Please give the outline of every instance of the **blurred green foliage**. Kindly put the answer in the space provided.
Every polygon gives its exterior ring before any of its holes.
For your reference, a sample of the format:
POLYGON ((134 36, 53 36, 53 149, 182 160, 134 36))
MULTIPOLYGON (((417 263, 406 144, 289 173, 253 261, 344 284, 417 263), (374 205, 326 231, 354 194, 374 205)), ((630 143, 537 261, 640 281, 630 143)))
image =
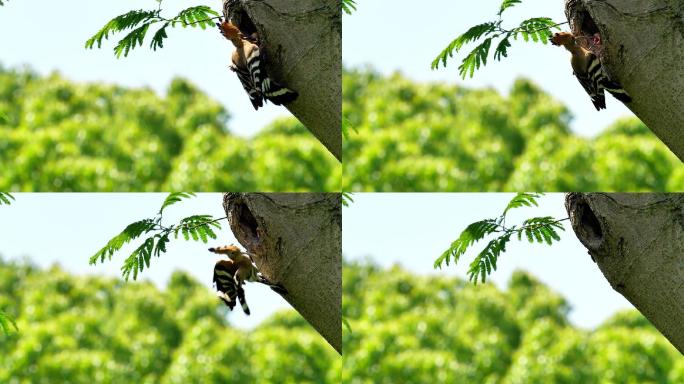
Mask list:
POLYGON ((677 350, 635 310, 618 313, 594 330, 578 329, 568 322, 569 306, 565 299, 527 273, 515 271, 506 290, 502 291, 491 284, 474 286, 461 279, 437 275, 417 276, 397 266, 386 269, 362 261, 344 265, 343 284, 343 315, 350 321, 353 332, 343 331, 344 353, 342 382, 355 384, 442 383, 584 383, 675 383, 684 378, 684 361, 677 350))
POLYGON ((174 79, 165 96, 160 96, 150 89, 136 89, 96 83, 88 84, 73 83, 56 74, 42 77, 28 70, 0 69, 0 191, 158 191, 162 190, 243 191, 322 191, 339 190, 342 166, 295 118, 276 120, 253 138, 244 138, 233 135, 226 129, 230 115, 224 107, 186 80, 174 79))
POLYGON ((250 332, 233 328, 225 320, 225 308, 210 290, 182 271, 173 274, 166 289, 161 291, 149 282, 126 283, 113 278, 73 276, 57 267, 42 270, 23 262, 8 262, 0 260, 0 306, 17 321, 20 331, 0 336, 0 383, 7 383, 244 383, 339 383, 341 357, 293 310, 278 312, 250 332))
POLYGON ((370 69, 345 70, 343 77, 343 114, 350 127, 344 146, 344 190, 353 191, 584 191, 681 191, 684 187, 684 166, 637 118, 620 120, 594 138, 584 138, 573 134, 569 127, 572 116, 566 107, 528 80, 518 79, 507 97, 492 89, 471 89, 454 85, 415 82, 398 73, 386 77, 370 69))

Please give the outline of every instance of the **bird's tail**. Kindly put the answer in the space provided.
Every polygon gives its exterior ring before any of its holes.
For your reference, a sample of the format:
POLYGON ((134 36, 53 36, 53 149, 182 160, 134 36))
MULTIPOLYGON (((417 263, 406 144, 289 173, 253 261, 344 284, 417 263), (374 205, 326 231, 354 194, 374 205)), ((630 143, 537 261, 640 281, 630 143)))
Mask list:
POLYGON ((250 310, 247 304, 244 292, 244 290, 240 285, 237 290, 237 296, 243 310, 243 311, 246 315, 250 315, 250 310))
POLYGON ((263 106, 263 98, 260 90, 256 89, 253 83, 252 77, 249 73, 234 66, 230 66, 231 70, 236 73, 244 89, 248 95, 251 103, 256 111, 263 106))
POLYGON ((262 93, 265 98, 270 101, 276 105, 280 105, 291 102, 297 99, 298 95, 296 91, 290 89, 266 77, 262 82, 262 93))
POLYGON ((228 306, 231 311, 232 311, 235 306, 235 301, 232 299, 227 295, 224 293, 219 291, 218 293, 217 291, 217 296, 223 301, 226 306, 228 306))
POLYGON ((615 98, 624 103, 628 103, 632 102, 631 96, 624 90, 620 84, 612 81, 604 81, 602 85, 604 89, 611 93, 615 98))
POLYGON ((601 90, 598 94, 594 95, 590 95, 592 102, 595 107, 597 111, 599 111, 603 109, 606 109, 606 105, 605 96, 604 92, 601 90))

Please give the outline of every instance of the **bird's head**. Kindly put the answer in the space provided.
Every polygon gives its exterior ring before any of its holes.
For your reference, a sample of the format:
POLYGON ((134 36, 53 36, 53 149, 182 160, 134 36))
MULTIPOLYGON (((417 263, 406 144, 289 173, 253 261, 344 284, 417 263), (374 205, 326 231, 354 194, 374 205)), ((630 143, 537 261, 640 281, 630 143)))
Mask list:
POLYGON ((572 33, 568 32, 560 32, 554 34, 550 41, 554 45, 558 46, 563 45, 563 46, 574 43, 575 39, 574 35, 572 33))
POLYGON ((234 245, 227 245, 229 246, 224 246, 213 248, 213 247, 208 249, 209 251, 213 253, 226 255, 231 259, 236 256, 242 254, 242 252, 240 248, 234 245))
POLYGON ((218 24, 219 28, 224 36, 228 39, 234 42, 240 41, 243 37, 238 27, 226 20, 224 20, 218 24))

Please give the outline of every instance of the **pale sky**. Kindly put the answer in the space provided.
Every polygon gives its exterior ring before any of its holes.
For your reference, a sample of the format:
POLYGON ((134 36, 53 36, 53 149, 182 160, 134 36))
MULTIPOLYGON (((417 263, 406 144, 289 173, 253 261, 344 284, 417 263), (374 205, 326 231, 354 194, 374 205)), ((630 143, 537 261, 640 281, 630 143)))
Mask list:
MULTIPOLYGON (((117 84, 132 87, 149 87, 163 95, 174 77, 184 77, 224 105, 229 111, 232 117, 228 124, 231 131, 242 136, 252 136, 278 116, 290 116, 288 110, 270 104, 257 112, 253 108, 235 75, 228 67, 233 46, 216 30, 187 28, 166 29, 169 37, 165 42, 164 48, 155 52, 149 49, 149 39, 157 29, 150 29, 148 39, 125 58, 117 59, 112 50, 121 36, 115 35, 103 43, 102 49, 85 50, 84 42, 114 17, 134 9, 157 9, 156 0, 127 1, 81 0, 48 1, 44 0, 9 0, 0 10, 0 66, 16 68, 25 65, 43 75, 58 71, 68 79, 79 82, 94 81, 117 84)), ((219 12, 222 1, 189 2, 180 0, 165 0, 163 4, 164 14, 168 17, 176 16, 177 12, 190 6, 206 4, 219 12)))
MULTIPOLYGON (((142 242, 129 245, 110 261, 94 266, 89 265, 89 258, 129 224, 144 218, 154 217, 167 195, 163 193, 89 194, 66 194, 14 193, 15 200, 10 206, 0 205, 0 255, 6 260, 27 257, 34 263, 43 268, 58 264, 69 272, 81 275, 88 274, 105 275, 120 278, 120 269, 126 256, 142 242)), ((174 270, 186 271, 206 286, 208 291, 214 292, 212 285, 213 267, 218 257, 207 251, 208 247, 234 243, 239 244, 230 231, 227 221, 222 221, 222 230, 217 231, 218 238, 207 243, 186 241, 180 238, 167 245, 168 252, 159 258, 152 258, 150 269, 145 269, 137 279, 150 280, 163 289, 174 270)), ((290 307, 286 301, 267 287, 260 284, 248 284, 245 289, 252 316, 247 316, 237 307, 229 316, 230 323, 238 327, 252 328, 277 310, 290 307)), ((226 216, 222 205, 222 193, 203 194, 165 209, 164 222, 170 224, 184 217, 197 214, 210 214, 218 218, 226 216)), ((217 297, 217 306, 223 305, 217 297)))
MULTIPOLYGON (((389 267, 397 263, 413 273, 424 274, 441 274, 466 278, 467 267, 474 256, 486 243, 477 243, 461 260, 457 266, 451 265, 438 270, 433 269, 434 262, 467 225, 478 220, 498 217, 514 194, 494 193, 479 194, 457 193, 452 194, 370 193, 357 193, 352 196, 355 201, 343 210, 343 252, 346 260, 362 260, 367 258, 385 267, 389 267)), ((513 241, 507 246, 507 252, 499 258, 497 271, 490 278, 499 288, 505 288, 513 271, 520 269, 530 272, 540 280, 567 299, 573 309, 570 314, 572 324, 585 328, 594 328, 620 309, 633 308, 623 297, 613 290, 585 249, 573 233, 569 223, 565 222, 566 231, 561 234, 561 241, 552 246, 513 241)), ((511 211, 506 223, 513 224, 533 216, 566 217, 563 194, 549 194, 541 198, 539 208, 523 208, 511 211)))
MULTIPOLYGON (((134 247, 129 246, 111 261, 93 267, 88 264, 88 258, 131 222, 155 215, 166 194, 29 194, 19 193, 11 206, 0 206, 0 254, 5 259, 19 259, 25 256, 44 269, 56 263, 73 274, 102 274, 119 278, 123 259, 134 247)), ((514 194, 418 194, 358 193, 353 195, 354 203, 343 211, 343 251, 346 259, 362 259, 368 257, 387 268, 397 262, 415 273, 426 274, 438 273, 464 277, 471 254, 467 254, 459 265, 433 270, 433 262, 469 223, 498 215, 514 194)), ((632 306, 612 289, 567 224, 561 241, 553 246, 511 242, 491 280, 503 287, 515 269, 527 270, 568 299, 573 308, 569 319, 576 325, 590 328, 598 325, 617 310, 632 306)), ((170 244, 168 253, 159 258, 153 258, 151 268, 144 271, 138 279, 148 279, 163 288, 172 272, 177 269, 186 271, 203 283, 211 291, 213 265, 217 257, 206 250, 209 246, 237 243, 226 224, 216 240, 207 244, 177 240, 170 244)), ((255 326, 277 309, 289 308, 289 304, 269 289, 258 284, 251 284, 245 287, 252 314, 246 317, 240 310, 229 314, 229 321, 236 326, 248 328, 255 326)), ((169 208, 165 217, 167 223, 192 214, 209 214, 223 218, 222 194, 204 194, 169 208)), ((541 199, 539 208, 514 210, 509 217, 509 224, 532 215, 566 217, 562 194, 549 194, 541 199)))
MULTIPOLYGON (((499 63, 490 57, 487 65, 476 72, 474 77, 461 80, 458 69, 461 60, 471 50, 467 49, 450 61, 447 68, 433 71, 430 67, 432 61, 451 41, 474 25, 494 20, 502 0, 467 1, 463 0, 394 0, 390 1, 358 0, 356 12, 350 16, 345 15, 343 21, 343 62, 347 68, 368 65, 385 74, 390 74, 397 70, 415 81, 434 81, 452 83, 471 88, 492 87, 507 95, 515 79, 522 77, 529 78, 567 106, 576 118, 571 125, 575 132, 585 136, 594 136, 621 116, 634 116, 629 110, 611 96, 607 96, 607 110, 597 112, 581 86, 572 74, 569 53, 562 48, 538 43, 513 42, 513 47, 509 49, 509 56, 499 63)), ((527 0, 504 12, 504 27, 516 26, 522 20, 533 17, 550 17, 558 22, 566 21, 564 14, 564 0, 527 0)), ((563 29, 569 30, 566 24, 563 29)))

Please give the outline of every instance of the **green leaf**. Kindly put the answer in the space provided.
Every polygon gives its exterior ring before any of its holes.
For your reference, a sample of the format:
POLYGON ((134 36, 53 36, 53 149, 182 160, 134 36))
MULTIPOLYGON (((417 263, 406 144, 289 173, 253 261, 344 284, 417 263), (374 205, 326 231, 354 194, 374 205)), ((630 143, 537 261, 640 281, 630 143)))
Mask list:
POLYGON ((451 42, 432 62, 431 67, 433 70, 439 68, 440 62, 446 69, 448 58, 452 58, 454 54, 459 52, 465 44, 472 42, 495 31, 499 23, 489 22, 474 26, 451 42))
POLYGON ((507 49, 511 47, 511 44, 509 38, 510 33, 509 35, 508 35, 500 41, 495 50, 494 56, 494 60, 501 61, 502 57, 507 57, 508 53, 507 49))
POLYGON ((150 237, 145 240, 145 242, 136 249, 132 253, 125 261, 121 269, 125 281, 129 280, 131 273, 133 273, 133 280, 137 280, 138 273, 143 271, 143 270, 146 265, 149 269, 151 255, 152 255, 155 243, 154 237, 150 237))
POLYGON ((350 206, 350 204, 354 202, 353 198, 352 197, 353 194, 348 192, 342 192, 342 203, 344 207, 346 207, 350 206))
POLYGON ((118 16, 111 20, 101 29, 94 35, 86 41, 85 46, 88 49, 92 49, 95 43, 97 43, 97 47, 100 48, 103 40, 108 39, 109 35, 115 33, 134 28, 140 24, 159 17, 157 9, 152 11, 134 10, 125 14, 118 16))
POLYGON ((219 13, 207 6, 195 6, 183 10, 175 17, 171 20, 171 26, 174 27, 179 23, 184 28, 188 26, 195 28, 199 27, 203 29, 207 27, 214 27, 215 24, 213 18, 219 16, 219 13))
POLYGON ((342 120, 342 133, 344 138, 347 139, 349 138, 350 132, 351 131, 358 133, 357 129, 351 125, 351 123, 348 119, 344 118, 342 120))
POLYGON ((518 36, 522 36, 525 41, 541 42, 546 45, 552 36, 552 29, 560 29, 559 24, 548 18, 533 18, 525 20, 518 27, 508 30, 501 27, 503 22, 502 15, 506 10, 522 2, 522 0, 502 0, 498 14, 498 20, 477 25, 471 28, 465 33, 455 39, 432 61, 431 69, 438 69, 441 63, 446 68, 447 61, 467 43, 482 39, 481 43, 463 59, 459 68, 460 77, 464 79, 468 76, 472 78, 476 70, 485 65, 493 39, 505 35, 497 45, 494 54, 494 59, 498 61, 508 56, 508 50, 511 46, 510 38, 517 40, 518 36))
POLYGON ((195 241, 201 240, 203 243, 207 243, 209 238, 215 239, 218 237, 213 230, 212 227, 219 229, 222 227, 220 225, 212 215, 197 215, 183 218, 174 232, 177 239, 179 231, 187 242, 191 238, 195 241))
POLYGON ((10 198, 13 202, 15 199, 12 194, 5 192, 0 192, 0 205, 10 205, 11 203, 10 198))
POLYGON ((116 17, 109 22, 86 42, 85 47, 91 50, 96 44, 99 49, 102 45, 102 41, 109 38, 109 35, 131 29, 131 32, 118 42, 114 50, 118 59, 122 56, 127 57, 131 50, 142 45, 150 26, 156 22, 166 21, 164 25, 156 31, 150 44, 150 48, 155 51, 159 48, 163 48, 164 39, 168 38, 166 29, 170 26, 175 27, 178 23, 183 27, 189 26, 194 28, 199 27, 203 29, 214 26, 214 19, 219 18, 219 13, 206 6, 195 6, 183 10, 176 16, 168 21, 160 15, 160 10, 147 11, 143 10, 135 10, 116 17))
POLYGON ((160 209, 158 215, 162 215, 164 210, 168 207, 183 200, 184 199, 188 199, 196 196, 196 193, 186 192, 173 192, 168 195, 164 201, 160 209))
POLYGON ((102 263, 107 257, 110 261, 114 253, 122 248, 123 245, 137 238, 143 234, 152 231, 156 226, 156 222, 151 219, 146 219, 128 225, 120 234, 113 238, 100 250, 90 258, 90 264, 93 265, 97 264, 98 260, 102 263))
POLYGON ((522 2, 522 0, 504 0, 501 5, 500 8, 500 10, 497 15, 500 16, 502 15, 505 10, 512 7, 513 6, 522 2))
POLYGON ((530 230, 536 242, 541 243, 543 242, 542 236, 541 236, 539 228, 531 228, 530 230))
POLYGON ((541 235, 544 240, 548 245, 552 245, 553 239, 553 238, 551 235, 551 230, 547 227, 540 227, 540 231, 541 235))
POLYGON ((538 206, 537 199, 544 195, 541 193, 518 193, 509 203, 505 209, 502 215, 505 217, 508 212, 512 209, 518 208, 524 206, 530 207, 533 206, 538 206))
POLYGON ((350 15, 354 11, 356 10, 356 5, 355 0, 341 0, 341 4, 342 10, 346 13, 350 15))
POLYGON ((176 225, 169 227, 162 225, 162 214, 167 207, 187 198, 195 196, 194 193, 177 192, 168 194, 158 213, 155 217, 136 222, 126 227, 123 232, 112 239, 103 248, 90 258, 90 264, 96 264, 98 260, 103 263, 105 258, 111 259, 114 253, 120 250, 124 244, 133 240, 145 233, 157 232, 149 237, 125 259, 121 269, 123 278, 127 281, 131 276, 135 281, 139 273, 143 271, 145 267, 149 268, 152 255, 158 257, 167 252, 167 246, 173 233, 176 239, 181 232, 186 240, 191 239, 207 243, 209 239, 216 239, 217 235, 213 230, 222 228, 218 221, 223 219, 216 219, 209 215, 195 215, 184 218, 176 225))
POLYGON ((342 320, 343 324, 347 329, 350 333, 352 333, 352 329, 349 321, 346 317, 342 317, 342 320))
POLYGON ((521 236, 520 234, 524 232, 528 241, 528 242, 533 243, 534 241, 530 228, 526 228, 520 232, 519 233, 519 241, 521 236))
POLYGON ((459 67, 459 72, 462 79, 465 79, 467 75, 472 78, 475 70, 480 68, 481 65, 486 65, 486 61, 488 56, 492 40, 491 38, 486 38, 483 43, 479 45, 464 59, 462 63, 459 67))
MULTIPOLYGON (((536 217, 525 220, 523 223, 528 241, 532 242, 536 241, 540 243, 545 242, 550 245, 555 241, 559 241, 560 237, 555 229, 558 229, 564 231, 565 229, 559 221, 549 216, 544 217, 536 217)), ((519 237, 520 239, 520 232, 519 237)))
POLYGON ((196 241, 200 238, 198 234, 198 228, 189 227, 189 232, 193 240, 196 241))
POLYGON ((474 258, 470 265, 467 273, 469 280, 476 284, 480 282, 486 282, 487 277, 496 270, 499 256, 506 250, 506 246, 513 235, 517 234, 519 242, 524 234, 530 243, 544 243, 552 245, 554 241, 560 240, 557 230, 565 230, 561 222, 568 219, 557 220, 550 216, 540 217, 535 217, 524 220, 521 226, 515 225, 508 227, 505 223, 505 216, 509 210, 525 206, 529 207, 538 205, 537 200, 542 194, 530 193, 518 193, 508 204, 502 215, 496 219, 490 219, 477 222, 470 225, 462 232, 458 239, 451 244, 450 248, 437 258, 434 265, 435 268, 441 268, 442 263, 449 264, 451 257, 456 264, 462 255, 477 241, 492 233, 502 233, 497 237, 490 240, 483 250, 474 258))
MULTIPOLYGON (((217 237, 216 233, 215 233, 211 227, 207 225, 203 227, 208 237, 209 237, 212 239, 216 239, 217 237)), ((204 241, 205 243, 208 241, 204 241)))
POLYGON ((169 22, 167 22, 159 29, 157 31, 154 35, 151 42, 150 47, 152 49, 155 51, 159 48, 163 48, 163 45, 164 39, 168 38, 168 36, 166 32, 166 28, 169 26, 169 22))
POLYGON ((448 266, 452 257, 455 263, 457 263, 459 259, 467 250, 474 243, 482 239, 487 235, 496 231, 499 226, 497 225, 496 220, 488 219, 470 224, 441 256, 434 262, 434 268, 441 268, 443 262, 448 266))
POLYGON ((520 33, 525 41, 529 41, 530 37, 534 42, 542 42, 543 44, 547 44, 553 34, 552 29, 560 30, 559 25, 550 18, 531 18, 521 22, 520 26, 516 30, 513 35, 515 39, 520 33))
POLYGON ((167 251, 166 244, 170 242, 170 239, 168 234, 167 234, 159 236, 156 246, 154 250, 154 254, 156 257, 160 257, 162 253, 166 253, 167 251))
POLYGON ((128 56, 129 52, 137 46, 141 46, 151 23, 146 23, 141 26, 133 30, 122 39, 118 43, 115 47, 114 50, 117 58, 120 58, 123 53, 124 58, 128 56))
MULTIPOLYGON (((5 335, 8 335, 12 329, 13 327, 15 331, 19 331, 15 321, 5 313, 4 312, 0 310, 0 327, 5 335)), ((2 5, 1 2, 0 5, 2 5)))
POLYGON ((505 251, 506 245, 510 240, 511 233, 492 239, 471 263, 468 272, 467 272, 469 280, 476 284, 478 283, 478 278, 480 282, 485 283, 487 278, 491 273, 491 272, 496 270, 497 266, 498 257, 505 251))

